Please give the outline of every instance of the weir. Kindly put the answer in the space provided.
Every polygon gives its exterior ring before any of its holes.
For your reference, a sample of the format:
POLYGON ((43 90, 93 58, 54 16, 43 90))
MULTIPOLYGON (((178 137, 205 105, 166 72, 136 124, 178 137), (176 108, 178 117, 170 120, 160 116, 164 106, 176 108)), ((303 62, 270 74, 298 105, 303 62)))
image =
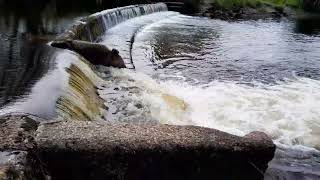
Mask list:
MULTIPOLYGON (((26 113, 38 116, 45 119, 51 119, 55 118, 71 120, 92 120, 101 119, 106 108, 104 101, 99 96, 97 90, 102 83, 107 83, 96 74, 94 66, 88 62, 85 58, 78 54, 67 50, 53 49, 48 58, 50 61, 51 66, 46 74, 32 87, 30 95, 22 100, 3 108, 0 113, 0 115, 11 113, 26 113), (49 93, 49 98, 47 97, 49 93)), ((163 3, 154 4, 134 5, 107 10, 93 14, 78 21, 63 33, 57 36, 55 40, 81 40, 93 42, 99 42, 99 37, 103 35, 106 31, 120 23, 132 18, 162 11, 167 11, 167 6, 163 3)))
POLYGON ((59 36, 58 39, 74 39, 95 42, 99 41, 99 36, 103 35, 104 32, 118 24, 132 18, 153 13, 163 11, 168 11, 166 4, 162 3, 156 3, 158 4, 135 5, 123 7, 107 10, 93 14, 87 17, 80 20, 68 30, 64 33, 59 36))
MULTIPOLYGON (((104 82, 94 72, 94 67, 82 57, 78 57, 78 61, 83 61, 77 65, 72 63, 68 66, 65 69, 69 76, 68 85, 62 95, 57 99, 56 106, 57 115, 62 119, 83 120, 93 120, 101 118, 105 109, 104 101, 99 96, 96 89, 104 82)), ((114 26, 131 18, 162 11, 167 11, 167 6, 163 3, 156 3, 158 4, 135 5, 118 8, 99 12, 82 19, 64 33, 56 38, 60 40, 66 39, 81 40, 93 42, 98 42, 101 35, 109 29, 114 26)), ((63 61, 63 59, 57 59, 57 61, 63 61)))

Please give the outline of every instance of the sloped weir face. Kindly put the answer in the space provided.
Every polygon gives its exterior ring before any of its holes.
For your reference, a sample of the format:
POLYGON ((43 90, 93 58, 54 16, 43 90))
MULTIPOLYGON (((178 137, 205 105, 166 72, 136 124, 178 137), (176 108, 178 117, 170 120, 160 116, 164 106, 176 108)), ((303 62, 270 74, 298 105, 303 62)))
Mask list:
MULTIPOLYGON (((103 85, 103 80, 98 77, 93 70, 93 66, 81 57, 77 59, 86 63, 78 63, 78 65, 72 63, 67 67, 65 69, 69 75, 69 79, 67 87, 64 93, 57 99, 56 107, 57 115, 63 119, 80 120, 89 120, 98 119, 103 116, 103 112, 105 108, 104 101, 99 96, 97 90, 102 83, 103 85)), ((99 41, 99 37, 110 28, 131 18, 162 11, 167 11, 167 6, 161 2, 156 4, 136 5, 124 7, 102 11, 89 16, 81 20, 69 30, 57 38, 60 39, 74 39, 94 42, 99 41)))

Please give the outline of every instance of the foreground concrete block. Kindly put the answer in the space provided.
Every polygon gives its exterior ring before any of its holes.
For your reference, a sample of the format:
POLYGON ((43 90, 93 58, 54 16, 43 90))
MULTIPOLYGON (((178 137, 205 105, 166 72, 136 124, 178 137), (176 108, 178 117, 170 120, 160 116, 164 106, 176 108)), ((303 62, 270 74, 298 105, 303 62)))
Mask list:
POLYGON ((244 179, 248 180, 253 179, 263 179, 263 175, 269 161, 274 157, 275 146, 270 139, 264 133, 258 132, 251 133, 244 137, 240 137, 228 134, 217 130, 192 126, 180 126, 145 124, 133 124, 98 122, 58 122, 56 123, 44 124, 40 126, 35 140, 37 144, 37 154, 53 179, 140 179, 138 180, 148 179, 244 179))

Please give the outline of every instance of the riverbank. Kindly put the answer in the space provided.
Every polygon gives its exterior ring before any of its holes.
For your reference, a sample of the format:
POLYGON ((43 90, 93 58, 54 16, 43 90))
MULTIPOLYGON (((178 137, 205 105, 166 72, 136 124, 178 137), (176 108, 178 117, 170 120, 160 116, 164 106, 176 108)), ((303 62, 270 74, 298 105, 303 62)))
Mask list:
POLYGON ((216 19, 229 20, 244 20, 248 19, 255 20, 259 19, 276 18, 286 17, 290 16, 294 14, 294 9, 300 8, 300 4, 296 1, 289 1, 285 3, 276 2, 270 1, 248 0, 242 0, 238 1, 232 0, 211 0, 209 1, 205 1, 205 6, 202 15, 208 17, 216 19))
POLYGON ((320 12, 320 1, 318 0, 304 0, 303 3, 303 8, 307 10, 316 12, 320 12))

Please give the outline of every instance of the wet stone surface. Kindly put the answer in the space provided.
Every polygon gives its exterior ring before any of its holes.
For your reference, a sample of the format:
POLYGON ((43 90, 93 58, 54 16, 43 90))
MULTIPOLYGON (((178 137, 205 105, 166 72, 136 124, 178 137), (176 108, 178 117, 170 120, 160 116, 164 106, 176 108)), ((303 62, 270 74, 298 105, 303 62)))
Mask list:
POLYGON ((24 150, 24 151, 34 147, 33 137, 39 123, 27 116, 6 116, 4 117, 0 117, 0 137, 6 137, 0 139, 0 151, 15 150, 24 150))
POLYGON ((15 180, 25 179, 25 169, 27 152, 23 151, 13 151, 9 152, 0 152, 0 180, 6 180, 10 179, 15 180))
POLYGON ((0 157, 0 180, 6 180, 10 179, 15 180, 30 179, 34 178, 41 179, 43 175, 38 175, 40 169, 35 169, 34 166, 37 160, 30 152, 34 151, 35 146, 34 137, 39 123, 26 115, 9 115, 7 116, 0 117, 0 138, 0 157))
POLYGON ((244 137, 235 136, 218 130, 193 126, 178 126, 147 123, 140 124, 130 123, 119 123, 103 121, 82 122, 74 121, 60 121, 48 122, 40 124, 26 115, 12 115, 1 118, 0 131, 2 138, 0 144, 0 179, 43 179, 49 177, 53 179, 158 179, 175 179, 179 177, 186 179, 208 179, 214 177, 229 177, 233 179, 243 178, 243 171, 253 179, 263 179, 263 173, 267 167, 267 163, 271 160, 274 154, 275 146, 271 140, 266 134, 259 132, 253 132, 244 137))

